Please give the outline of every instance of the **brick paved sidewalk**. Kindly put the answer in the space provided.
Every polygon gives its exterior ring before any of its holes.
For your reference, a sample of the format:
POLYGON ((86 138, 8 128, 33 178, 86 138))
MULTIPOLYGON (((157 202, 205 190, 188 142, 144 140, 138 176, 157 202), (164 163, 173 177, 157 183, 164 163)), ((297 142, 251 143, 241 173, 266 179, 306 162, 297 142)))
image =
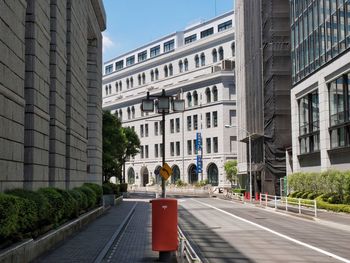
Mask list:
POLYGON ((121 205, 114 207, 107 211, 107 213, 85 227, 79 232, 62 242, 54 249, 39 258, 33 262, 68 263, 83 263, 94 262, 94 260, 105 246, 112 236, 131 210, 135 203, 134 201, 123 201, 121 205))

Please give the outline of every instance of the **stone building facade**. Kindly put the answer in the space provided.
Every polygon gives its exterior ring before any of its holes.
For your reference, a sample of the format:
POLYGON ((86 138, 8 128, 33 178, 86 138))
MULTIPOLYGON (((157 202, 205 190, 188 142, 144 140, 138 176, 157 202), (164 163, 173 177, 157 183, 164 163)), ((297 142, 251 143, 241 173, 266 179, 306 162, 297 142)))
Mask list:
POLYGON ((102 97, 100 88, 102 77, 102 37, 101 32, 106 28, 104 7, 101 0, 13 0, 0 2, 0 162, 0 191, 12 188, 35 189, 46 186, 69 188, 88 182, 102 183, 102 97))

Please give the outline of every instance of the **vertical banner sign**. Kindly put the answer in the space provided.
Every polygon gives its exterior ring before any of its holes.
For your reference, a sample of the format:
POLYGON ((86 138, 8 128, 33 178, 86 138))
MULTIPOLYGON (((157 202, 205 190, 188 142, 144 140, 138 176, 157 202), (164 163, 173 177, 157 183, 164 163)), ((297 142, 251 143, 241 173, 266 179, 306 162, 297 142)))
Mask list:
POLYGON ((197 171, 197 174, 202 173, 202 138, 201 133, 197 132, 196 137, 196 145, 197 163, 196 167, 197 171))

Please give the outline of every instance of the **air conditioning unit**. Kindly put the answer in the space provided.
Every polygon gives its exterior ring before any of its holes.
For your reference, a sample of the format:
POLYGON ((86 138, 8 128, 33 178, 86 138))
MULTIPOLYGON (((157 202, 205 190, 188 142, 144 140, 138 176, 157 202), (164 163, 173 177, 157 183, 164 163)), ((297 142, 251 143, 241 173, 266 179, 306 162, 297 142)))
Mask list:
POLYGON ((212 66, 211 69, 212 69, 212 73, 214 73, 220 71, 221 71, 221 67, 219 66, 212 66))

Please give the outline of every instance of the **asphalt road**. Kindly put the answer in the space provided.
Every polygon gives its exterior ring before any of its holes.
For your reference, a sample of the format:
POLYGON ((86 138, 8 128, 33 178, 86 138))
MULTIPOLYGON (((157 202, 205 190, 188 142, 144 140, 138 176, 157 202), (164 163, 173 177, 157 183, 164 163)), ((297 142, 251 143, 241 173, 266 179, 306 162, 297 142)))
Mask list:
POLYGON ((306 219, 267 211, 256 207, 217 199, 201 198, 185 198, 179 200, 179 225, 191 243, 203 262, 211 262, 215 263, 224 262, 317 262, 350 262, 350 230, 335 228, 306 219))

